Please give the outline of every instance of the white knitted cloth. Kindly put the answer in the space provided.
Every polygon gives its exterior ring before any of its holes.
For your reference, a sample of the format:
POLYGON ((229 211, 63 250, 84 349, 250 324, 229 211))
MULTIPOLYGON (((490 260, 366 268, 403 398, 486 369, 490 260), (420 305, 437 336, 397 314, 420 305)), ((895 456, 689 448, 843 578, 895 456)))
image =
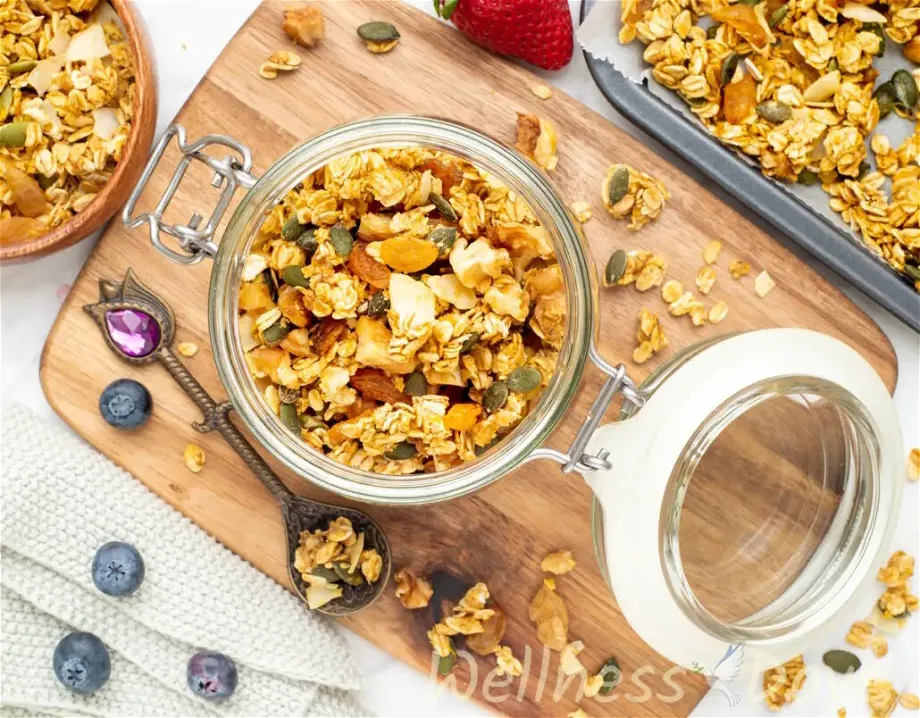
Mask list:
POLYGON ((364 715, 352 694, 360 680, 341 636, 321 618, 310 613, 298 599, 206 534, 130 476, 65 430, 48 425, 21 407, 12 407, 0 417, 2 516, 0 520, 0 611, 2 615, 0 657, 0 703, 3 716, 33 713, 106 716, 243 716, 364 715), (96 695, 82 697, 70 692, 54 678, 51 659, 56 643, 72 629, 96 633, 110 649, 112 677, 96 695), (146 568, 145 580, 135 595, 119 598, 107 597, 93 586, 90 568, 96 548, 113 539, 129 542, 141 552, 146 568), (239 672, 238 688, 230 699, 215 704, 195 697, 186 687, 186 663, 197 650, 216 650, 233 658, 239 672))

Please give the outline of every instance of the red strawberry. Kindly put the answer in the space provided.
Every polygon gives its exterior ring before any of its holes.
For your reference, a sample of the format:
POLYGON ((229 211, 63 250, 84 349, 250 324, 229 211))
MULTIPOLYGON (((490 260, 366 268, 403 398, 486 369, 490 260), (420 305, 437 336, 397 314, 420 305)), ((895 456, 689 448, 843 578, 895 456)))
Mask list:
POLYGON ((458 29, 475 42, 497 53, 518 58, 548 70, 560 70, 571 60, 573 49, 573 33, 568 0, 434 0, 437 14, 444 19, 452 21, 458 29))

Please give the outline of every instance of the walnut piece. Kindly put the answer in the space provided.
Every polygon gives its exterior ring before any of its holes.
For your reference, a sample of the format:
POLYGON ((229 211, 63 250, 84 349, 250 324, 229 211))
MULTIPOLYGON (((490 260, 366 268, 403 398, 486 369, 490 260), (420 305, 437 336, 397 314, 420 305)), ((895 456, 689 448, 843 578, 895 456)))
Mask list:
POLYGON ((402 568, 396 574, 394 578, 396 586, 395 594, 405 608, 410 609, 417 609, 426 607, 429 603, 433 590, 429 582, 422 578, 417 576, 406 568, 402 568))

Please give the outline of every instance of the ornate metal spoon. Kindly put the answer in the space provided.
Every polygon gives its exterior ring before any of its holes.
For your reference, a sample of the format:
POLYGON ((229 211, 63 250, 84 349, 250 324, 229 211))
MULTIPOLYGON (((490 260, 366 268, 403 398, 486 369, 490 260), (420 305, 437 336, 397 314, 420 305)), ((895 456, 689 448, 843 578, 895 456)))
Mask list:
POLYGON ((159 361, 203 413, 203 420, 191 425, 202 434, 216 429, 278 501, 285 524, 289 575, 297 594, 306 602, 306 586, 294 565, 295 552, 302 531, 326 527, 330 521, 340 516, 349 518, 356 532, 365 532, 365 549, 376 549, 383 562, 379 580, 371 584, 366 581, 355 587, 342 581, 342 596, 317 609, 321 613, 337 616, 349 615, 371 604, 382 593, 391 573, 391 555, 386 537, 378 525, 362 511, 314 501, 292 493, 231 421, 228 415, 232 408, 230 402, 218 403, 206 391, 171 349, 175 333, 175 315, 166 303, 137 279, 130 268, 120 283, 100 279, 100 302, 83 306, 84 310, 95 320, 112 351, 124 361, 138 365, 159 361))

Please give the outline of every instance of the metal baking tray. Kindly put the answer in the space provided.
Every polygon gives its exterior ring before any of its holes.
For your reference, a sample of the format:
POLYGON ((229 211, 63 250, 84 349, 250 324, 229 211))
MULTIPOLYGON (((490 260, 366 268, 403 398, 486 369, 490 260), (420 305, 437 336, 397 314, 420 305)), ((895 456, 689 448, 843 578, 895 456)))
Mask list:
MULTIPOLYGON (((733 150, 722 145, 700 125, 691 122, 650 92, 646 87, 627 79, 607 62, 598 60, 585 51, 585 58, 590 72, 599 89, 613 107, 633 123, 686 160, 742 203, 761 216, 796 243, 915 330, 920 332, 920 297, 910 284, 871 252, 842 222, 837 227, 796 197, 783 190, 779 184, 763 175, 758 168, 746 162, 733 150)), ((582 0, 580 15, 582 22, 597 0, 582 0)))

